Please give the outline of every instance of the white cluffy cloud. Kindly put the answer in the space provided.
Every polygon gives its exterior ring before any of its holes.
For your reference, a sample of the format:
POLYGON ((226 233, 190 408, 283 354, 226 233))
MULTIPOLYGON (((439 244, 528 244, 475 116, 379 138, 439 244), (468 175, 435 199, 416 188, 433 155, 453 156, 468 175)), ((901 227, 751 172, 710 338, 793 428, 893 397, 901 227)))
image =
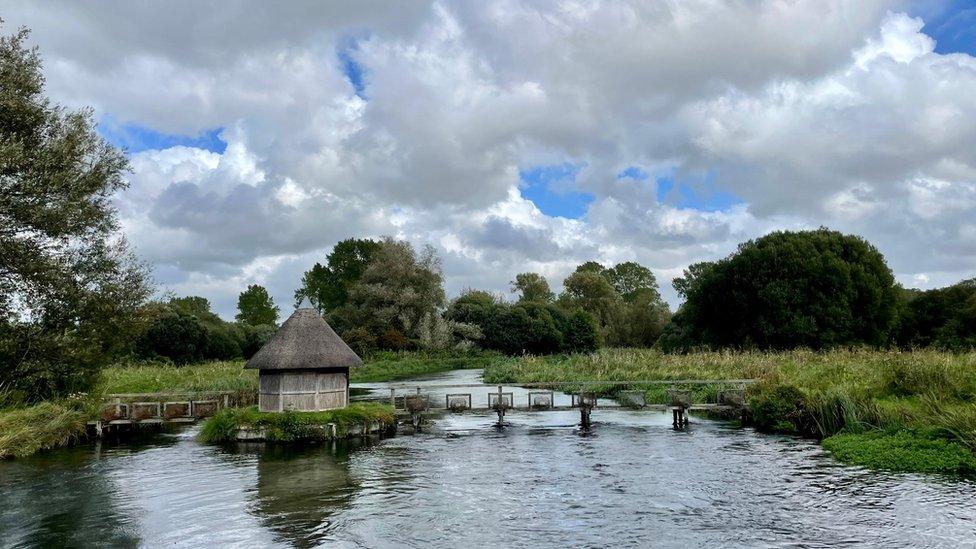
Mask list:
POLYGON ((741 241, 775 230, 828 226, 862 235, 880 248, 905 286, 931 287, 974 275, 976 258, 976 59, 966 54, 938 54, 921 21, 899 12, 904 5, 878 0, 600 2, 499 0, 487 2, 352 3, 347 5, 175 2, 163 9, 147 4, 87 3, 3 4, 6 31, 27 24, 43 54, 49 95, 69 106, 92 105, 98 116, 158 133, 193 136, 219 128, 227 149, 217 153, 194 146, 155 147, 132 154, 131 187, 117 197, 125 232, 167 289, 209 297, 223 316, 232 316, 237 294, 249 283, 265 283, 278 301, 288 303, 302 273, 342 238, 390 235, 436 246, 442 254, 449 295, 471 286, 505 292, 517 271, 539 271, 555 286, 582 260, 638 261, 653 268, 673 305, 678 303, 669 281, 691 262, 723 257, 741 241), (593 199, 578 220, 547 215, 530 199, 519 172, 533 167, 568 164, 581 167, 576 178, 553 185, 556 201, 580 192, 593 199), (648 177, 620 176, 633 166, 648 177))

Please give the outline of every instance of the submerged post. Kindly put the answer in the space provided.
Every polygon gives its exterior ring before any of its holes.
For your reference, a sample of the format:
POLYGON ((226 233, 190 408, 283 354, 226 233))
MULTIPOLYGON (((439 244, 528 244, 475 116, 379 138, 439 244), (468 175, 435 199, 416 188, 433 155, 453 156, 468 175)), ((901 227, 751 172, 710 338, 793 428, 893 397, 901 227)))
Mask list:
POLYGON ((505 413, 505 407, 503 401, 503 386, 499 384, 498 389, 498 395, 495 408, 498 417, 497 421, 497 425, 502 427, 505 413))
POLYGON ((579 403, 581 418, 580 426, 584 429, 589 429, 591 426, 591 412, 596 403, 596 395, 593 393, 579 393, 579 403))

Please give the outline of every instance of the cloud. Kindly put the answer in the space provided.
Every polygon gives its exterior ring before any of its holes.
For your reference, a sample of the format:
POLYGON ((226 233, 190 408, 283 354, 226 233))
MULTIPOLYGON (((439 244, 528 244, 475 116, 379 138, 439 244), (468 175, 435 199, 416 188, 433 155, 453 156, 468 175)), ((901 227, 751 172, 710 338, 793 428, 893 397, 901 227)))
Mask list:
POLYGON ((724 256, 744 240, 775 230, 828 226, 863 235, 881 249, 905 285, 937 285, 972 275, 976 259, 976 148, 976 59, 964 54, 938 54, 921 21, 897 12, 898 5, 878 0, 602 2, 496 0, 483 2, 350 3, 170 3, 165 10, 145 3, 2 3, 7 29, 28 24, 44 58, 48 90, 54 100, 72 106, 92 105, 101 119, 163 135, 211 136, 216 127, 227 148, 219 153, 192 146, 194 139, 153 139, 185 145, 133 152, 129 189, 116 197, 126 234, 169 289, 208 296, 225 317, 232 316, 237 294, 249 283, 266 283, 279 303, 288 303, 302 273, 342 238, 390 235, 436 246, 442 253, 449 294, 472 286, 506 292, 515 273, 530 270, 544 273, 555 287, 582 260, 639 261, 654 269, 671 304, 679 303, 668 282, 691 262, 724 256), (540 166, 580 166, 577 176, 559 182, 558 192, 587 197, 576 220, 544 214, 519 175, 540 166), (675 202, 662 185, 700 198, 675 202))

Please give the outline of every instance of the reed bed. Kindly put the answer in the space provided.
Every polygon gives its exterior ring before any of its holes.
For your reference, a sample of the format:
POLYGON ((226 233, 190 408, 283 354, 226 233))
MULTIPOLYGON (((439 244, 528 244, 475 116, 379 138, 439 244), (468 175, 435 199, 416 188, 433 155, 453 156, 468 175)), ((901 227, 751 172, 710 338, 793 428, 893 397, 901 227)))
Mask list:
MULTIPOLYGON (((664 354, 652 349, 606 349, 587 355, 541 357, 524 357, 514 362, 494 365, 485 372, 486 383, 513 383, 590 380, 756 379, 747 392, 746 421, 764 431, 790 433, 830 440, 826 445, 841 459, 868 466, 903 470, 926 460, 917 456, 950 448, 953 452, 963 448, 970 456, 976 449, 976 352, 958 354, 927 350, 907 352, 855 349, 815 352, 804 350, 785 352, 701 352, 682 355, 664 354)), ((968 472, 972 463, 965 460, 935 460, 945 472, 968 472)), ((646 386, 649 402, 663 398, 663 389, 646 386)), ((712 398, 706 389, 698 389, 695 398, 712 398)), ((605 386, 604 391, 610 395, 617 387, 605 386)), ((915 470, 930 471, 928 466, 915 470)))

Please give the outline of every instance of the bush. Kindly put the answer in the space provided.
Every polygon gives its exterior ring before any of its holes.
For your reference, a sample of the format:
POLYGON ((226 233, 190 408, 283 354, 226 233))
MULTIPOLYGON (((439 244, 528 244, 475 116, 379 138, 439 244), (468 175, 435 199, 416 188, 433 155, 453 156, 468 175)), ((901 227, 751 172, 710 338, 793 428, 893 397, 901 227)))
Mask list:
POLYGON ((812 434, 814 429, 812 418, 806 406, 806 400, 804 394, 797 388, 791 385, 757 386, 749 399, 749 411, 752 424, 760 431, 793 434, 812 434))
POLYGON ((400 351, 412 348, 410 342, 405 335, 401 331, 391 327, 384 330, 376 340, 377 344, 380 349, 391 351, 400 351))

